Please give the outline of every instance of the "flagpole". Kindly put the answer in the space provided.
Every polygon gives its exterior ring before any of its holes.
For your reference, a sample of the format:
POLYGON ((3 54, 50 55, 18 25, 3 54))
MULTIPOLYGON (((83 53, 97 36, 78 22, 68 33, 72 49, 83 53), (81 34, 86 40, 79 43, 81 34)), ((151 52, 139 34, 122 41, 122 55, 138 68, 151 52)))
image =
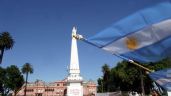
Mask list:
MULTIPOLYGON (((149 72, 154 72, 154 70, 150 70, 150 69, 145 67, 138 63, 133 60, 127 58, 115 53, 116 54, 112 54, 118 57, 131 63, 149 72)), ((73 37, 79 40, 81 40, 87 43, 97 47, 100 48, 100 47, 92 43, 87 41, 82 35, 76 34, 77 35, 73 35, 73 37)))
POLYGON ((150 70, 150 69, 145 67, 138 63, 133 60, 127 58, 117 54, 112 54, 114 55, 129 62, 145 70, 149 72, 154 72, 154 70, 150 70))

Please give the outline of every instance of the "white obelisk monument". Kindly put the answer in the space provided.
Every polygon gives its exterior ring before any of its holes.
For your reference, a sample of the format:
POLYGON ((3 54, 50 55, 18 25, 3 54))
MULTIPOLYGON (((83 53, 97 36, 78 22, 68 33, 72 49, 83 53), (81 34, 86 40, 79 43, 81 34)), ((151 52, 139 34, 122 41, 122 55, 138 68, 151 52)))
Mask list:
POLYGON ((83 88, 82 83, 83 79, 80 75, 79 63, 78 54, 77 43, 77 39, 75 38, 76 34, 76 30, 77 31, 75 27, 73 27, 72 32, 72 37, 71 52, 71 56, 69 70, 68 69, 69 74, 67 78, 67 96, 83 96, 83 88))

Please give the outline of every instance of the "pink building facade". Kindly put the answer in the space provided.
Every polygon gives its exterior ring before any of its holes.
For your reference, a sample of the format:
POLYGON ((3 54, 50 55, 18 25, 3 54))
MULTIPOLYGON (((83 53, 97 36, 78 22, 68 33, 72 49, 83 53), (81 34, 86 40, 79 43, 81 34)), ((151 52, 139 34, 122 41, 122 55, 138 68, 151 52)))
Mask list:
MULTIPOLYGON (((26 89, 27 95, 28 96, 66 96, 67 88, 67 82, 68 81, 64 80, 53 82, 47 83, 43 81, 39 80, 38 80, 34 82, 29 82, 27 85, 27 91, 26 89)), ((96 86, 96 84, 92 81, 87 81, 89 82, 84 82, 82 83, 83 87, 83 96, 95 96, 97 91, 96 86)), ((17 96, 24 96, 24 91, 25 89, 24 84, 23 86, 19 92, 18 91, 17 96)))

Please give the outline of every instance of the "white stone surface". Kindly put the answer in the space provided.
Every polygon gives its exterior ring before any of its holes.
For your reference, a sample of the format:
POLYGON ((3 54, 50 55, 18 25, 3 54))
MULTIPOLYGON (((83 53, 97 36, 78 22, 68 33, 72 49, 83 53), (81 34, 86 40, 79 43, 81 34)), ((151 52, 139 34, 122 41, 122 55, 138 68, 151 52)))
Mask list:
POLYGON ((72 31, 72 38, 71 51, 71 55, 70 64, 69 73, 78 73, 79 74, 80 73, 79 64, 78 55, 77 42, 76 38, 73 37, 76 36, 76 31, 77 31, 75 27, 74 27, 72 31))
POLYGON ((67 88, 67 96, 83 96, 83 85, 82 87, 81 83, 70 83, 69 87, 68 85, 67 88))
POLYGON ((73 36, 76 36, 76 31, 77 31, 75 27, 74 27, 72 31, 72 37, 71 52, 71 57, 70 61, 69 74, 67 78, 67 96, 83 96, 83 88, 82 83, 83 79, 80 75, 79 63, 78 54, 77 43, 77 39, 73 36))

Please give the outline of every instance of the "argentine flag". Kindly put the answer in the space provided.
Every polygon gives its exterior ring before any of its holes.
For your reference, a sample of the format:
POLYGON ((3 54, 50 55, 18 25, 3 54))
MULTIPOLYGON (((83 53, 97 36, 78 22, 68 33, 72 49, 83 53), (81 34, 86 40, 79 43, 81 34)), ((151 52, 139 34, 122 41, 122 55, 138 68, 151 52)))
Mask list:
POLYGON ((171 68, 167 68, 169 69, 160 70, 160 71, 153 72, 149 74, 150 78, 151 78, 158 84, 166 90, 169 91, 171 91, 171 68))
POLYGON ((169 2, 163 2, 149 8, 144 9, 137 12, 115 23, 101 32, 92 37, 85 39, 85 41, 95 45, 102 49, 107 51, 113 54, 117 54, 117 55, 137 61, 142 62, 153 62, 158 61, 164 58, 169 56, 171 53, 171 3, 169 2))

